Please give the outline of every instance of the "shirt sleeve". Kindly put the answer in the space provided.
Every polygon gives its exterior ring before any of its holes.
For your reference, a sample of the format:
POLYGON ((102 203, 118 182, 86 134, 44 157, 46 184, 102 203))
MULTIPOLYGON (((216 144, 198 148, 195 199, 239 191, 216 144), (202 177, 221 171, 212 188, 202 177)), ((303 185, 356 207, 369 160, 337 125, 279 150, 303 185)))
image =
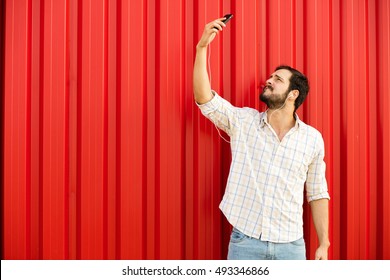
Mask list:
POLYGON ((200 109, 203 115, 215 124, 219 128, 226 132, 230 137, 238 127, 239 123, 238 118, 238 108, 234 106, 226 100, 220 96, 214 91, 212 91, 214 97, 209 101, 203 104, 196 103, 200 109))
POLYGON ((314 200, 324 199, 331 199, 328 192, 327 183, 325 175, 326 165, 324 161, 324 142, 320 134, 317 142, 318 146, 317 151, 315 156, 308 169, 306 184, 306 191, 307 201, 310 202, 314 200))

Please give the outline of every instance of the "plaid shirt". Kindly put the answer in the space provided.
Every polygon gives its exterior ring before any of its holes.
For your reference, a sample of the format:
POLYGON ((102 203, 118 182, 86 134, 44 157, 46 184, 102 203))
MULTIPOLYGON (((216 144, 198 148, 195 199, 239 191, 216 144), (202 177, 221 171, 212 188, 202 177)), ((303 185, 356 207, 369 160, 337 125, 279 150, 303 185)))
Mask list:
POLYGON ((221 203, 220 208, 230 223, 236 228, 248 236, 267 241, 283 243, 297 240, 303 236, 303 197, 305 182, 307 200, 310 201, 324 198, 329 199, 325 175, 324 144, 321 134, 317 130, 301 121, 296 114, 296 124, 280 141, 273 129, 267 121, 267 113, 250 108, 239 108, 233 106, 213 91, 214 96, 212 100, 202 105, 198 105, 204 115, 230 136, 232 156, 232 162, 225 192, 221 203))

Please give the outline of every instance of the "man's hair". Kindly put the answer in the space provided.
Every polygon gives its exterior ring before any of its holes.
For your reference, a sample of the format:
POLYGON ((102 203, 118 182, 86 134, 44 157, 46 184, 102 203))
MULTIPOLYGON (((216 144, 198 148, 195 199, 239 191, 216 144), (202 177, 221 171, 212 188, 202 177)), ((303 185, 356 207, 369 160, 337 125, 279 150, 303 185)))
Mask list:
POLYGON ((297 90, 299 91, 299 95, 296 99, 294 104, 295 108, 294 113, 302 103, 303 103, 306 98, 310 88, 309 87, 309 83, 307 77, 303 74, 297 70, 287 65, 279 65, 275 70, 275 71, 283 69, 290 71, 293 74, 290 78, 290 83, 288 91, 289 92, 293 90, 297 90))

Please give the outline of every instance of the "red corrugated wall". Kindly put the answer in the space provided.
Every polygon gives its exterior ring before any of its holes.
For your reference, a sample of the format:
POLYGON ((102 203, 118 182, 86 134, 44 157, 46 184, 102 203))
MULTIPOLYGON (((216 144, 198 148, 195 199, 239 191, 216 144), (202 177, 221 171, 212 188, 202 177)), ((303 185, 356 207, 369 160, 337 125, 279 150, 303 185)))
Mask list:
MULTIPOLYGON (((325 140, 327 171, 330 195, 330 259, 390 259, 390 100, 390 0, 244 0, 239 1, 173 0, 150 1, 68 0, 5 0, 0 7, 1 22, 2 160, 2 259, 225 259, 230 228, 218 208, 229 171, 230 153, 228 144, 221 140, 213 125, 201 115, 193 100, 192 71, 196 44, 206 23, 229 12, 235 16, 211 47, 212 87, 235 105, 265 109, 258 101, 259 87, 278 64, 291 64, 306 73, 311 83, 311 92, 298 114, 304 121, 320 130, 325 140)), ((313 258, 317 242, 309 208, 305 203, 305 234, 309 258, 313 258)))

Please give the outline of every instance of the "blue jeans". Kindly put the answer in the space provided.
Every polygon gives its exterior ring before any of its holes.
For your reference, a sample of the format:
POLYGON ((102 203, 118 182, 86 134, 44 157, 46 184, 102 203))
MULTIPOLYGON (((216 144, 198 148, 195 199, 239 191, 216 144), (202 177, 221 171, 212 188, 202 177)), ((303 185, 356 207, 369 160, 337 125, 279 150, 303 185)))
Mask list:
POLYGON ((305 243, 303 237, 295 241, 287 243, 277 243, 265 241, 247 236, 238 230, 233 228, 229 245, 228 254, 228 260, 306 260, 306 254, 305 243))

